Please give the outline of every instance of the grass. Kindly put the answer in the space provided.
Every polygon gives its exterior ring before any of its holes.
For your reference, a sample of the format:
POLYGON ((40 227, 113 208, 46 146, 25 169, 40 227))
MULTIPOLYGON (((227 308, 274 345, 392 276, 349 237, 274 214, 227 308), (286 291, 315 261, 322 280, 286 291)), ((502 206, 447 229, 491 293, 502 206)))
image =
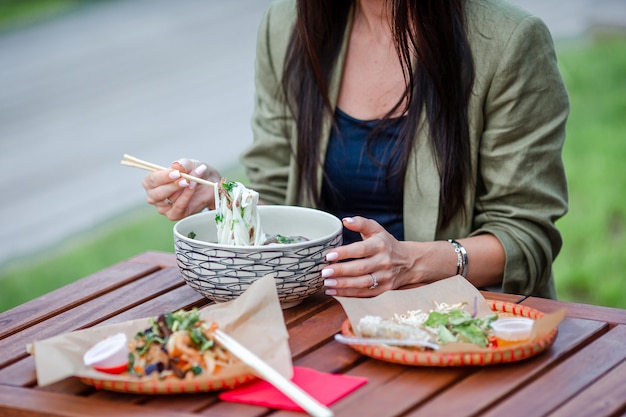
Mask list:
POLYGON ((173 252, 172 222, 157 213, 155 209, 146 205, 135 209, 106 221, 88 233, 81 233, 67 239, 60 247, 46 251, 34 263, 31 258, 18 259, 0 268, 0 280, 2 287, 0 294, 0 312, 74 281, 79 278, 150 249, 173 252))
MULTIPOLYGON (((626 308, 625 274, 626 268, 626 171, 624 160, 626 153, 626 55, 626 38, 600 39, 593 43, 559 49, 559 62, 570 96, 572 110, 568 125, 568 132, 564 155, 570 190, 570 213, 558 223, 564 239, 564 246, 554 265, 559 299, 601 305, 626 308)), ((105 222, 95 230, 75 236, 62 246, 50 251, 36 262, 16 260, 8 264, 0 265, 0 280, 2 287, 0 294, 0 312, 8 309, 103 268, 147 250, 173 251, 172 222, 157 214, 152 207, 137 208, 105 222)), ((241 167, 225 176, 242 181, 241 167)))
POLYGON ((0 31, 5 30, 22 27, 33 24, 56 17, 74 9, 79 6, 87 4, 88 0, 0 0, 0 31))
MULTIPOLYGON (((26 257, 18 259, 0 266, 0 281, 2 288, 0 295, 0 312, 16 306, 90 274, 148 250, 173 252, 173 222, 158 213, 155 208, 146 204, 132 209, 127 212, 107 220, 88 232, 80 233, 67 239, 59 246, 46 251, 33 262, 32 258, 26 257)), ((223 173, 226 178, 243 182, 244 176, 242 167, 235 167, 223 173)))
POLYGON ((581 302, 626 308, 625 274, 626 268, 626 166, 624 161, 626 150, 626 38, 606 38, 581 48, 568 48, 559 54, 560 67, 570 95, 571 107, 564 157, 570 189, 570 212, 558 224, 564 237, 564 247, 554 266, 556 275, 559 298, 581 302))

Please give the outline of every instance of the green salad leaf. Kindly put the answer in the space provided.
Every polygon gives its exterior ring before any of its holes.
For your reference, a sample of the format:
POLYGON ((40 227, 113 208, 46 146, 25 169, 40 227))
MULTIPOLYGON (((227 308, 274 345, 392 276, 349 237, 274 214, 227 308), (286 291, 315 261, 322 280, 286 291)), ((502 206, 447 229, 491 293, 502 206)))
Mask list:
POLYGON ((440 342, 443 344, 454 342, 466 342, 475 344, 484 347, 488 346, 489 341, 487 336, 489 332, 490 323, 497 319, 498 315, 494 313, 483 318, 472 317, 469 313, 463 310, 456 309, 444 312, 432 311, 424 323, 425 326, 436 329, 440 342))

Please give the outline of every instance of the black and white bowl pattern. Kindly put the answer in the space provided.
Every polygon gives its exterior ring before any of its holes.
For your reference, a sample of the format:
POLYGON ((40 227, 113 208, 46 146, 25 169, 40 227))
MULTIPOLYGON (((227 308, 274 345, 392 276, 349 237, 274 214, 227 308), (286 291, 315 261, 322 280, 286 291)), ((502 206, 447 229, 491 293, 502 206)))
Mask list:
POLYGON ((246 247, 212 244, 216 239, 215 212, 211 211, 194 215, 180 221, 174 227, 175 252, 178 266, 184 279, 189 286, 209 299, 218 302, 229 301, 239 296, 257 279, 269 274, 274 277, 279 299, 283 308, 289 308, 298 304, 307 297, 319 291, 323 286, 321 270, 327 263, 325 256, 329 250, 342 244, 342 223, 336 217, 322 211, 307 208, 290 206, 258 206, 262 229, 268 234, 281 234, 287 236, 306 236, 310 241, 288 244, 279 244, 246 247), (188 236, 193 232, 194 238, 188 236))

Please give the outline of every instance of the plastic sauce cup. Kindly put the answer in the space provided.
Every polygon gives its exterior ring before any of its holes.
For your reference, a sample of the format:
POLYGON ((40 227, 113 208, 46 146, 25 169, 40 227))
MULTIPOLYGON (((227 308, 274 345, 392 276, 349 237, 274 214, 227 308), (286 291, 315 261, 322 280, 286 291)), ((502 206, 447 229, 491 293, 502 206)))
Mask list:
POLYGON ((502 318, 490 323, 497 341, 497 347, 504 347, 525 342, 529 340, 531 335, 534 320, 528 318, 517 317, 513 318, 502 318))
POLYGON ((90 366, 100 371, 110 373, 120 373, 125 370, 128 362, 128 352, 127 339, 126 335, 122 333, 118 333, 99 342, 86 352, 83 358, 85 365, 90 366))

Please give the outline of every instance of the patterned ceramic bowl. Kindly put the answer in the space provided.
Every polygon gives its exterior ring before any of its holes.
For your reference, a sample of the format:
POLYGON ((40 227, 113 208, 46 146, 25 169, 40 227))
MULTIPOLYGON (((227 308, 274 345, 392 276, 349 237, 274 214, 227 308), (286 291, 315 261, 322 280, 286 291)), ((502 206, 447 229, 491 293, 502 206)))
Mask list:
POLYGON ((207 298, 217 302, 229 301, 240 295, 257 279, 269 274, 274 277, 280 302, 283 308, 289 308, 298 304, 304 299, 321 289, 323 282, 320 271, 326 265, 325 256, 329 250, 342 244, 342 222, 331 214, 318 210, 303 207, 262 205, 258 207, 262 229, 268 235, 303 236, 310 240, 304 242, 258 246, 238 246, 220 245, 210 242, 216 242, 215 210, 190 216, 177 222, 174 227, 175 252, 178 266, 187 284, 207 298))

